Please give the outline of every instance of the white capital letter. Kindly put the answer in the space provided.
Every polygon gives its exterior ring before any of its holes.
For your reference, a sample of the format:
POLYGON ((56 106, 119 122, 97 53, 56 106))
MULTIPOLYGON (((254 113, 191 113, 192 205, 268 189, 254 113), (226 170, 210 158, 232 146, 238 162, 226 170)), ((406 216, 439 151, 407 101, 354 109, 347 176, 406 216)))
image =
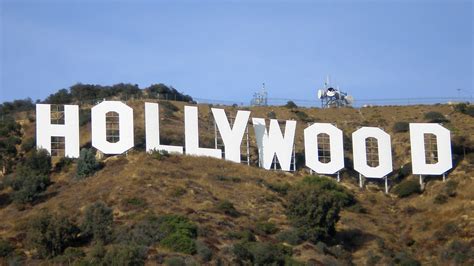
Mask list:
POLYGON ((165 150, 171 153, 176 153, 183 154, 183 147, 179 146, 163 145, 160 144, 159 116, 159 104, 155 103, 145 103, 145 117, 146 139, 146 149, 148 153, 154 150, 165 150))
POLYGON ((354 169, 364 176, 372 178, 382 178, 391 173, 393 169, 392 165, 391 142, 390 136, 385 132, 379 128, 373 127, 362 127, 352 134, 353 149, 354 165, 354 169), (370 137, 377 139, 378 157, 379 166, 374 167, 369 166, 367 162, 366 143, 366 139, 370 137))
POLYGON ((333 174, 335 173, 344 167, 343 142, 343 134, 341 130, 334 126, 328 123, 315 123, 304 130, 305 155, 306 165, 307 166, 317 173, 322 174, 333 174), (323 133, 329 135, 330 161, 325 164, 319 160, 318 147, 318 135, 323 133))
POLYGON ((273 159, 276 154, 282 170, 289 171, 291 162, 291 154, 293 150, 294 137, 296 126, 296 121, 286 121, 285 132, 285 136, 283 136, 277 120, 271 119, 269 133, 266 128, 265 119, 261 118, 252 118, 253 125, 254 127, 259 154, 259 160, 264 169, 270 169, 273 159))
POLYGON ((56 124, 51 124, 51 113, 49 104, 36 104, 36 135, 37 149, 41 148, 45 149, 51 154, 51 137, 65 137, 65 156, 72 158, 79 158, 79 109, 77 105, 64 105, 64 125, 56 124))
POLYGON ((451 146, 450 131, 439 124, 431 123, 410 123, 410 140, 411 146, 412 168, 413 174, 422 175, 440 175, 446 172, 452 168, 452 161, 451 146), (436 144, 437 148, 438 162, 434 164, 427 164, 425 156, 425 142, 424 135, 427 134, 432 134, 436 136, 436 144))
POLYGON ((238 111, 234 123, 233 128, 231 128, 226 116, 224 109, 211 108, 214 118, 225 146, 225 159, 231 161, 239 163, 241 162, 241 145, 242 139, 246 129, 248 120, 250 115, 250 111, 238 111))
POLYGON ((194 106, 185 106, 185 140, 186 154, 193 155, 202 156, 206 156, 218 158, 222 158, 222 152, 220 149, 200 148, 199 146, 198 123, 198 108, 194 106))
POLYGON ((93 146, 105 154, 121 154, 134 146, 133 112, 133 109, 121 102, 117 101, 103 101, 91 109, 92 144, 93 146), (119 116, 119 141, 115 143, 107 141, 106 134, 106 112, 116 112, 119 116))

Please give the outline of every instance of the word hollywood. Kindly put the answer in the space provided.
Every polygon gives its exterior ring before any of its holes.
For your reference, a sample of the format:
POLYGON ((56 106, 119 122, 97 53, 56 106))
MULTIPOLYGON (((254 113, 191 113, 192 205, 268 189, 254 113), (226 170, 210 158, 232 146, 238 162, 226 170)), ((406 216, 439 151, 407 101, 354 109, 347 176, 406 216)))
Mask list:
MULTIPOLYGON (((91 108, 92 146, 106 154, 122 154, 134 146, 134 134, 133 109, 122 102, 116 101, 104 101, 91 108), (107 112, 116 112, 119 116, 119 141, 115 143, 107 141, 106 134, 106 116, 107 112)), ((440 175, 452 168, 452 161, 450 131, 438 124, 430 123, 410 123, 410 135, 412 170, 413 174, 422 175, 440 175), (426 163, 424 134, 433 134, 436 138, 438 159, 437 163, 426 163)), ((341 130, 329 123, 314 123, 304 130, 305 165, 319 174, 335 174, 344 167, 343 134, 341 130), (321 162, 318 157, 318 134, 325 134, 329 135, 330 153, 330 160, 326 163, 321 162)), ((354 170, 366 177, 375 178, 383 178, 393 171, 392 162, 391 137, 380 128, 372 127, 362 127, 352 133, 354 170), (374 167, 369 166, 367 162, 366 145, 366 138, 376 138, 378 145, 379 166, 374 167)), ((165 145, 160 144, 159 103, 145 103, 146 151, 163 150, 174 153, 222 158, 222 153, 221 149, 203 148, 199 147, 198 116, 198 109, 194 106, 184 106, 185 128, 185 147, 165 145)), ((283 135, 277 120, 271 119, 268 130, 264 118, 252 118, 261 166, 269 170, 276 155, 282 170, 289 171, 294 144, 296 121, 287 120, 283 135)), ((51 152, 51 137, 65 137, 65 156, 73 158, 79 157, 79 107, 75 105, 64 105, 64 124, 51 124, 50 104, 36 104, 37 122, 37 147, 45 149, 51 152)), ((212 108, 212 113, 224 144, 225 150, 225 160, 241 163, 241 144, 250 115, 250 111, 238 111, 233 125, 231 126, 223 109, 212 108)))

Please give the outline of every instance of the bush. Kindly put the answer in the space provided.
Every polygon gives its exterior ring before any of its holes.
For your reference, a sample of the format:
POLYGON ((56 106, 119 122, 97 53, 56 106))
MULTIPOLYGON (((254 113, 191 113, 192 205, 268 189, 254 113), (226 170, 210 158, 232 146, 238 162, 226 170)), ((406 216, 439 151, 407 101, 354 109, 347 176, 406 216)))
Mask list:
POLYGON ((256 228, 255 228, 257 233, 263 235, 270 235, 275 233, 279 230, 278 229, 274 223, 268 222, 259 222, 256 224, 256 228))
POLYGON ((120 231, 117 231, 115 241, 119 243, 137 243, 137 244, 149 246, 162 241, 171 235, 177 232, 191 239, 195 239, 197 236, 197 226, 184 217, 176 215, 169 215, 159 216, 149 215, 130 228, 124 228, 120 231))
POLYGON ((212 261, 211 260, 213 255, 212 251, 207 245, 202 242, 199 241, 196 243, 197 253, 202 260, 206 262, 212 261))
POLYGON ((21 163, 18 167, 15 174, 5 182, 13 189, 12 198, 15 203, 30 203, 36 200, 46 189, 50 183, 49 174, 51 167, 51 158, 46 150, 35 150, 28 154, 24 162, 21 163))
POLYGON ((70 265, 74 262, 77 261, 82 258, 85 257, 85 253, 79 248, 67 247, 69 248, 66 248, 63 254, 63 255, 58 256, 54 261, 56 262, 63 263, 69 265, 70 265))
POLYGON ((80 126, 84 126, 85 125, 91 121, 91 109, 87 108, 89 109, 80 109, 79 114, 79 124, 80 126))
POLYGON ((146 250, 143 246, 133 245, 113 245, 111 249, 108 251, 103 259, 103 264, 108 265, 125 265, 123 266, 130 265, 144 265, 146 257, 146 250))
POLYGON ((408 132, 409 128, 409 123, 407 122, 396 122, 393 127, 393 131, 396 133, 404 132, 408 132))
POLYGON ((291 257, 292 253, 292 249, 283 245, 279 244, 266 243, 254 242, 242 242, 234 245, 232 249, 234 255, 240 263, 250 262, 254 265, 285 265, 286 258, 291 257))
POLYGON ((157 160, 161 161, 165 159, 166 158, 170 157, 170 154, 165 150, 153 150, 150 154, 151 157, 157 160))
POLYGON ((394 187, 393 191, 398 197, 402 198, 407 197, 411 195, 416 193, 417 194, 421 193, 421 189, 420 185, 418 181, 414 179, 410 179, 412 180, 406 180, 401 182, 401 183, 394 187))
POLYGON ((267 117, 270 119, 276 119, 277 117, 275 112, 273 111, 271 111, 267 113, 267 117))
POLYGON ((283 196, 285 196, 290 188, 290 184, 286 182, 285 183, 281 182, 277 183, 270 183, 264 182, 264 185, 269 189, 283 196))
POLYGON ((282 242, 287 243, 291 245, 298 245, 302 243, 303 241, 303 239, 301 239, 299 234, 297 230, 296 230, 290 229, 292 230, 289 230, 281 232, 277 235, 277 239, 282 242))
POLYGON ((227 200, 225 200, 220 202, 219 202, 217 206, 217 210, 229 216, 233 217, 237 217, 241 214, 235 209, 234 204, 227 200))
POLYGON ((90 149, 83 148, 82 150, 81 148, 80 156, 78 160, 76 175, 77 178, 84 178, 89 176, 93 174, 100 168, 100 164, 96 161, 95 154, 94 150, 92 148, 90 149))
POLYGON ((101 241, 105 243, 109 241, 111 237, 112 233, 113 217, 113 213, 112 209, 108 207, 104 202, 98 201, 87 207, 85 211, 85 217, 83 222, 81 226, 84 236, 93 238, 96 241, 101 241))
POLYGON ((339 185, 331 180, 317 177, 307 177, 288 193, 286 211, 289 219, 298 232, 301 238, 305 240, 309 240, 314 243, 320 240, 329 238, 335 234, 335 226, 340 217, 339 214, 341 208, 349 205, 355 202, 353 196, 347 192, 339 185))
POLYGON ((339 203, 340 207, 347 207, 352 205, 356 203, 356 201, 353 195, 343 187, 333 180, 325 177, 311 176, 306 176, 298 186, 302 187, 307 186, 312 186, 326 191, 333 194, 339 203))
POLYGON ((461 240, 454 240, 448 244, 439 252, 440 260, 448 265, 462 265, 467 262, 466 266, 467 265, 472 265, 472 262, 474 262, 474 249, 472 244, 467 241, 461 240))
POLYGON ((288 101, 285 105, 286 108, 295 109, 293 108, 298 108, 298 107, 294 102, 290 100, 291 101, 288 101))
POLYGON ((440 123, 449 122, 449 120, 442 114, 438 112, 432 111, 425 114, 424 117, 428 122, 433 123, 440 123))
POLYGON ((27 235, 26 240, 28 245, 36 249, 39 256, 44 258, 49 257, 54 257, 62 253, 66 248, 70 246, 76 241, 79 230, 66 216, 60 215, 52 215, 47 212, 44 212, 35 217, 32 217, 27 227, 27 235))
POLYGON ((14 250, 14 248, 9 241, 2 239, 0 239, 0 258, 9 256, 14 250))
POLYGON ((30 152, 31 151, 35 148, 36 144, 36 142, 35 138, 31 137, 22 142, 21 146, 21 150, 26 153, 30 152))
POLYGON ((180 231, 178 231, 169 235, 162 240, 160 242, 161 245, 174 251, 189 254, 195 254, 197 250, 195 241, 184 232, 180 231))
POLYGON ((227 237, 231 238, 232 239, 239 239, 246 242, 251 242, 256 241, 255 235, 249 230, 242 230, 238 231, 232 231, 227 233, 227 237))

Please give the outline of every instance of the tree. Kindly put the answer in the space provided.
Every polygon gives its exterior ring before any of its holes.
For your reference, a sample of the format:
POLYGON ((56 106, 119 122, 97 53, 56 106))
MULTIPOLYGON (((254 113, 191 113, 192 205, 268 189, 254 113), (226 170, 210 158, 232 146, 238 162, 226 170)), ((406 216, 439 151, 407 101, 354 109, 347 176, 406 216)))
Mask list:
POLYGON ((12 197, 14 202, 19 203, 30 203, 37 199, 46 189, 49 184, 50 184, 49 173, 51 169, 51 158, 49 154, 46 150, 40 149, 42 150, 34 150, 28 154, 26 158, 17 168, 15 174, 10 176, 6 183, 13 189, 12 197))
POLYGON ((113 217, 113 213, 112 209, 108 207, 104 202, 98 201, 87 207, 85 213, 85 217, 81 227, 83 232, 85 236, 91 237, 97 241, 102 241, 104 244, 110 240, 112 233, 113 217))
POLYGON ((21 125, 16 122, 13 118, 9 117, 3 117, 0 123, 0 163, 1 171, 6 174, 11 171, 17 158, 18 152, 16 146, 21 143, 21 125))
POLYGON ((290 108, 291 109, 299 107, 291 100, 287 102, 285 106, 286 108, 290 108))
POLYGON ((28 245, 36 249, 39 255, 44 258, 47 257, 53 257, 62 253, 65 249, 73 244, 77 237, 79 230, 66 216, 60 215, 53 215, 47 212, 44 212, 34 217, 33 216, 28 225, 27 236, 26 240, 28 245))
POLYGON ((320 240, 327 239, 335 234, 335 226, 340 217, 339 213, 342 207, 347 206, 354 203, 354 197, 343 188, 331 180, 318 177, 306 177, 305 179, 290 190, 287 196, 287 204, 286 209, 288 217, 293 225, 297 230, 302 239, 308 240, 314 243, 320 240))
POLYGON ((96 161, 95 157, 95 153, 93 149, 89 149, 83 148, 80 153, 80 156, 78 160, 76 175, 77 178, 83 178, 87 177, 91 175, 97 170, 100 168, 100 164, 96 161))

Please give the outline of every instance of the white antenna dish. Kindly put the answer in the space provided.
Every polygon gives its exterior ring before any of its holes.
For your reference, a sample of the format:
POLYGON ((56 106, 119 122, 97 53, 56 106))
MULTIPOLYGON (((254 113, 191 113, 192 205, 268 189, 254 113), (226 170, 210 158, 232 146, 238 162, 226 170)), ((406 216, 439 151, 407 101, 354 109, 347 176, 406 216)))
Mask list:
POLYGON ((328 90, 326 94, 327 94, 328 97, 332 97, 336 95, 336 91, 334 90, 328 90))

